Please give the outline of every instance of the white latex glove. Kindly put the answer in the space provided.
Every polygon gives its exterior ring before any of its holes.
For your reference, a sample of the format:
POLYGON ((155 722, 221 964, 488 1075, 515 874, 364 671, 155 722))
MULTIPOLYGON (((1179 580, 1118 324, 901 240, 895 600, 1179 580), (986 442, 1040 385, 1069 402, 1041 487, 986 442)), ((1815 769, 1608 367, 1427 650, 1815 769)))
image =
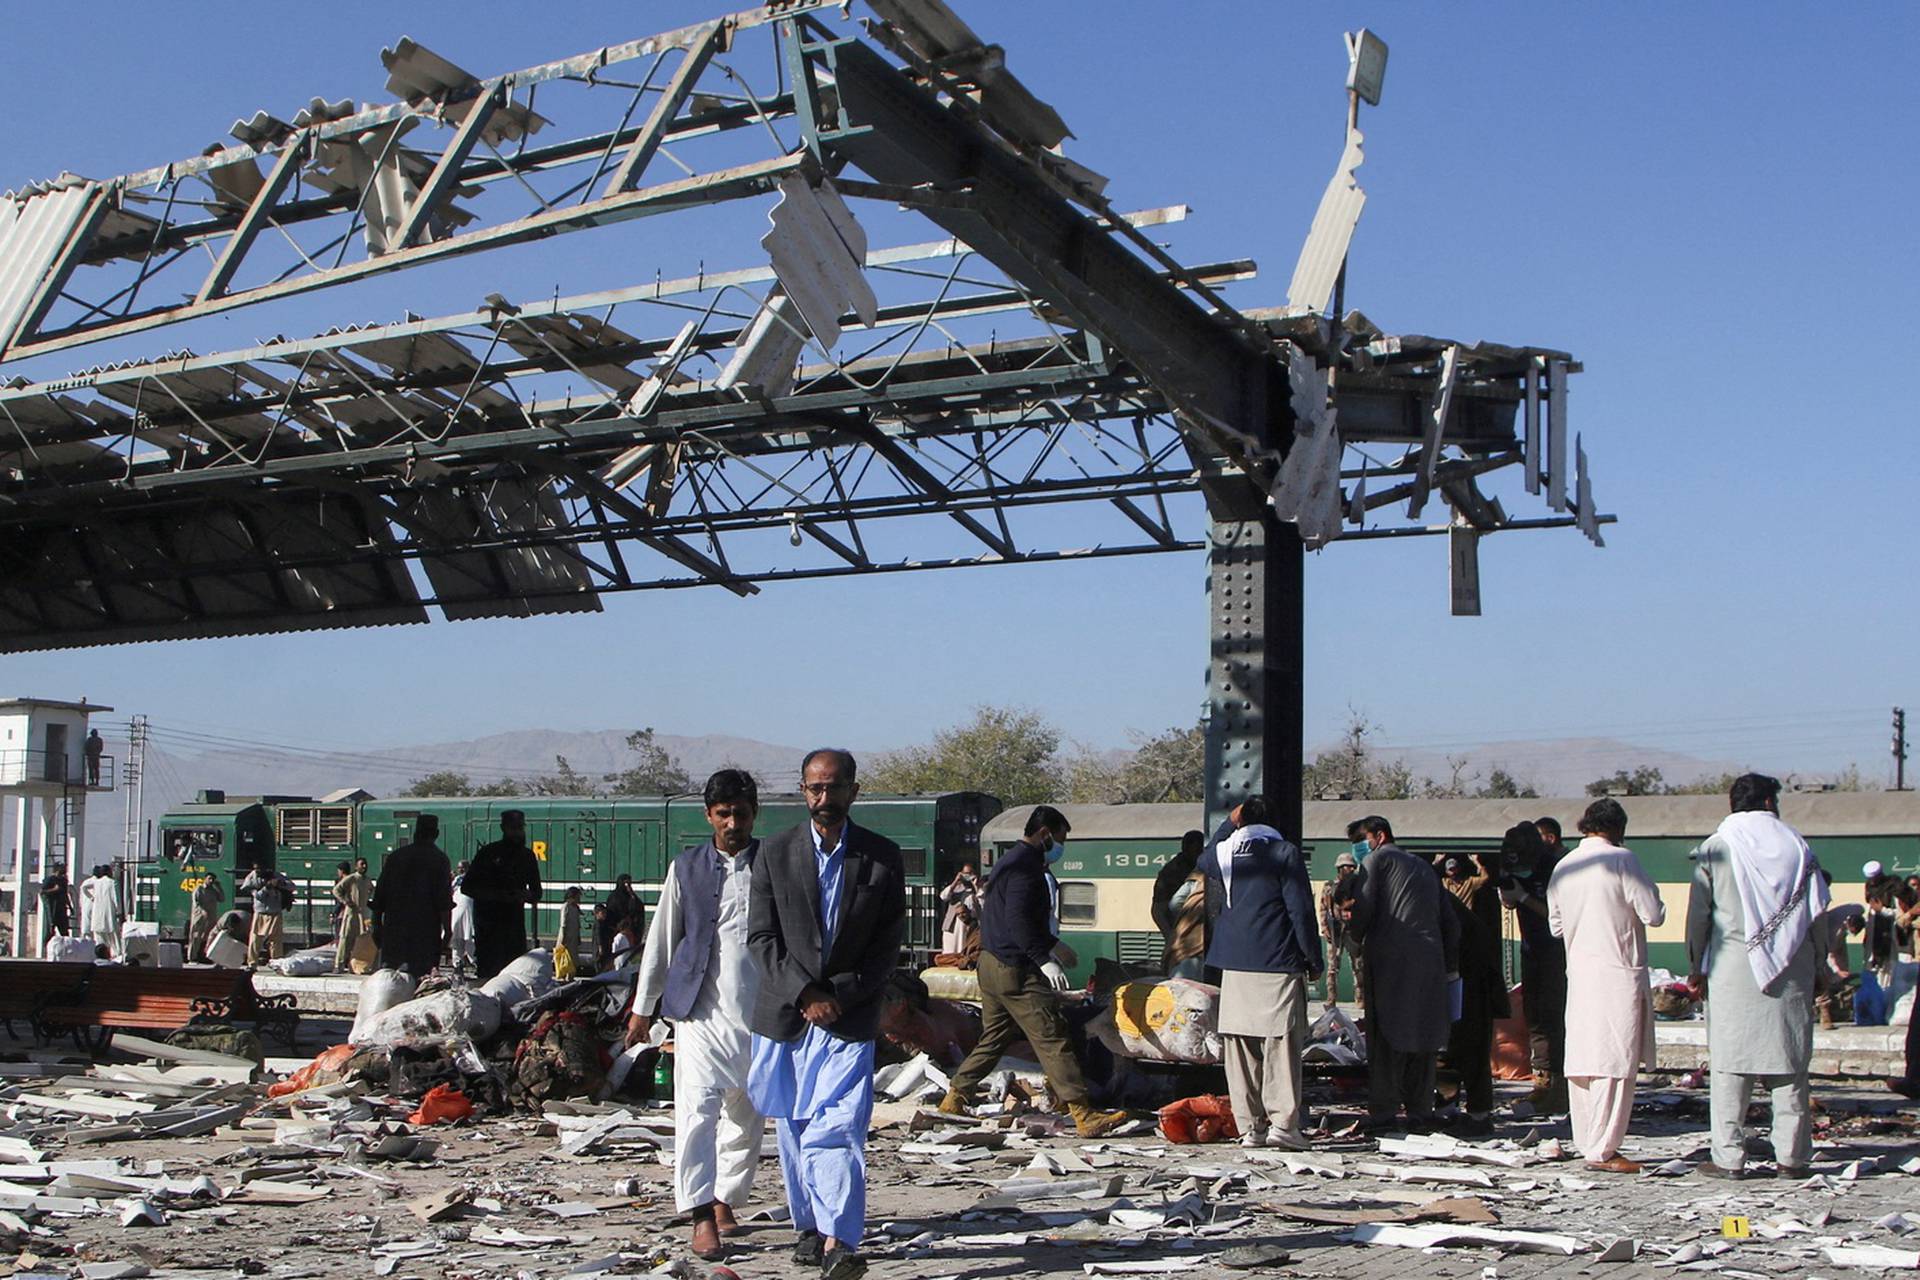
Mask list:
POLYGON ((1057 961, 1049 959, 1041 967, 1043 973, 1055 991, 1063 993, 1069 990, 1069 979, 1064 969, 1057 961))

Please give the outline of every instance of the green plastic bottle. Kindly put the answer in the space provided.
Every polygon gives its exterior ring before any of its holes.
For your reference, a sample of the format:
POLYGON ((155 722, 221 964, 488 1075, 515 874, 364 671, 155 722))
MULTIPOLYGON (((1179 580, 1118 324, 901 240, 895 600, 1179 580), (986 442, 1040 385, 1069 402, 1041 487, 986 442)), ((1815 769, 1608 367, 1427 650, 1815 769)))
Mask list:
POLYGON ((673 1089, 673 1062, 672 1055, 662 1051, 657 1057, 653 1075, 654 1093, 656 1097, 671 1096, 673 1089))

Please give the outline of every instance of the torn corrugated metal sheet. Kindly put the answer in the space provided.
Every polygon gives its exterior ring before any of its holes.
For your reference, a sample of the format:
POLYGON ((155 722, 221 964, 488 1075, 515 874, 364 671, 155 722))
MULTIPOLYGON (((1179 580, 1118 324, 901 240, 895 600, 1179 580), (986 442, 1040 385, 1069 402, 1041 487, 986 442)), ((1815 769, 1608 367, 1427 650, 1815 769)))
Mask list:
POLYGON ((1327 374, 1309 357, 1295 348, 1289 354, 1289 379, 1293 409, 1298 423, 1292 445, 1279 468, 1270 501, 1278 518, 1296 524, 1303 542, 1312 549, 1322 546, 1339 535, 1342 508, 1339 482, 1341 446, 1335 411, 1329 403, 1327 374))
POLYGON ((23 199, 0 197, 0 349, 4 349, 42 297, 50 274, 67 249, 71 238, 88 214, 98 193, 97 184, 83 183, 33 194, 23 199))
POLYGON ((1367 196, 1357 181, 1356 172, 1364 160, 1364 136, 1356 126, 1349 127, 1341 160, 1320 201, 1288 289, 1288 306, 1304 309, 1312 315, 1324 312, 1331 298, 1367 196))
POLYGON ((1580 531, 1597 547, 1605 546, 1593 501, 1591 472, 1580 436, 1575 435, 1575 453, 1576 475, 1575 488, 1576 514, 1580 531))
POLYGON ((770 215, 771 228, 759 242, 767 250, 780 283, 823 348, 830 348, 840 340, 840 316, 851 309, 870 325, 876 318, 878 302, 863 270, 868 248, 866 234, 829 181, 812 186, 803 175, 791 174, 780 183, 780 200, 770 215))
POLYGON ((1426 426, 1419 462, 1419 472, 1413 493, 1409 500, 1408 515, 1410 519, 1418 519, 1434 483, 1449 423, 1455 386, 1460 367, 1461 347, 1452 344, 1443 354, 1431 409, 1426 426))
MULTIPOLYGON (((404 36, 393 48, 382 50, 381 61, 390 73, 386 88, 411 104, 433 103, 439 106, 442 118, 450 124, 460 124, 476 104, 481 79, 409 38, 404 36)), ((485 143, 497 147, 539 131, 550 122, 521 104, 509 102, 496 111, 481 133, 485 143)))
POLYGON ((793 386, 795 364, 806 343, 806 332, 800 310, 792 298, 783 293, 771 294, 734 349, 734 354, 719 378, 719 386, 729 389, 752 389, 763 396, 782 395, 793 386))

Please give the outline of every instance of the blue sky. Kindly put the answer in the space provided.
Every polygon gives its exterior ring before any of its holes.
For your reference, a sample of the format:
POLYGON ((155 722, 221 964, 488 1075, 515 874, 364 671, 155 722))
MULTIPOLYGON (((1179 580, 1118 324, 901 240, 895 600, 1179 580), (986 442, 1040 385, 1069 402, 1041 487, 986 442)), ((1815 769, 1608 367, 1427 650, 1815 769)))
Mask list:
MULTIPOLYGON (((1333 546, 1308 565, 1309 737, 1331 739, 1354 706, 1403 746, 1604 735, 1785 771, 1859 763, 1869 778, 1885 775, 1887 706, 1919 706, 1913 479, 1920 461, 1909 334, 1920 268, 1912 237, 1920 108, 1909 65, 1920 23, 1913 6, 1115 5, 967 2, 957 7, 1077 133, 1068 153, 1109 176, 1120 208, 1190 202, 1195 216, 1166 237, 1185 260, 1253 256, 1263 276, 1233 293, 1244 306, 1280 303, 1298 246, 1339 151, 1345 27, 1370 25, 1392 45, 1384 105, 1366 112, 1368 205, 1353 250, 1348 299, 1386 329, 1562 347, 1585 362, 1571 401, 1613 526, 1601 551, 1569 531, 1502 535, 1482 547, 1484 617, 1449 618, 1444 544, 1434 538, 1333 546)), ((277 740, 372 746, 454 739, 511 729, 629 727, 887 747, 920 739, 981 701, 1041 707, 1075 739, 1105 747, 1197 716, 1204 690, 1205 601, 1198 557, 1166 556, 1057 567, 1008 567, 772 588, 748 602, 715 590, 609 596, 601 616, 148 645, 0 658, 0 691, 91 698, 180 725, 255 727, 277 740)), ((384 100, 380 48, 405 33, 478 73, 527 66, 718 13, 720 4, 330 4, 322 22, 310 7, 205 3, 189 6, 23 7, 12 13, 0 189, 69 169, 102 178, 193 154, 260 106, 288 116, 312 95, 384 100)), ((612 279, 596 232, 564 238, 496 268, 493 255, 361 290, 329 290, 273 316, 237 312, 194 340, 203 352, 270 334, 468 307, 483 292, 573 292, 711 265, 755 265, 761 251, 731 226, 724 244, 623 240, 651 257, 612 279)), ((107 357, 84 349, 28 369, 46 375, 107 357)))

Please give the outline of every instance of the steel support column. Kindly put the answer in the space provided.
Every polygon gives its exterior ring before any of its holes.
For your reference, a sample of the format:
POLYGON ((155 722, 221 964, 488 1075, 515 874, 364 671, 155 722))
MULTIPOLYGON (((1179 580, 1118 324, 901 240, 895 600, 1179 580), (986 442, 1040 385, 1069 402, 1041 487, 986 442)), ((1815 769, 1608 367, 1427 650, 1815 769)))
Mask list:
POLYGON ((1248 520, 1212 520, 1209 537, 1210 650, 1206 731, 1206 820, 1210 832, 1231 809, 1252 794, 1265 794, 1270 807, 1270 823, 1296 843, 1302 836, 1304 549, 1294 525, 1279 522, 1270 513, 1248 520))

